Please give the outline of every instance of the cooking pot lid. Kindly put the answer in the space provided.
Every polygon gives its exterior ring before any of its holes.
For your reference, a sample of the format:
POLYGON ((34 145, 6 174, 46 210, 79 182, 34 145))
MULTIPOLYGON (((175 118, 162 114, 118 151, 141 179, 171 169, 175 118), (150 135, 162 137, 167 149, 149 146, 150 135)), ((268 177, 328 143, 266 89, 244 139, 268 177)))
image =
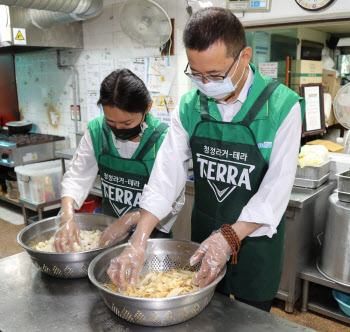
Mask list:
POLYGON ((32 124, 32 122, 30 121, 10 121, 12 122, 8 122, 7 121, 6 126, 23 126, 32 124))

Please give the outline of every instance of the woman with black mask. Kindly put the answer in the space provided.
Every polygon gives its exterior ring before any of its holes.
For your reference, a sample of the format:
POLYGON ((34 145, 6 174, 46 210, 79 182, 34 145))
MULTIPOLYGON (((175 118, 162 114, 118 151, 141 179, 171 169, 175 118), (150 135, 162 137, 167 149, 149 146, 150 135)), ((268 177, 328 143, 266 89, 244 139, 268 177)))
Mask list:
MULTIPOLYGON (((85 132, 62 182, 62 208, 58 217, 59 229, 56 233, 55 248, 57 252, 73 251, 74 241, 80 242, 79 233, 80 229, 74 214, 74 209, 79 209, 89 192, 97 173, 101 175, 102 203, 103 213, 116 218, 116 222, 102 233, 100 246, 107 245, 121 238, 132 226, 137 224, 140 215, 138 210, 143 188, 147 183, 158 151, 163 141, 167 131, 167 126, 149 113, 152 106, 152 101, 149 93, 143 81, 126 68, 111 73, 102 81, 98 103, 103 110, 104 115, 95 119, 88 123, 88 130, 85 132)), ((159 224, 152 237, 169 237, 171 228, 184 202, 183 193, 174 204, 174 210, 159 224)))

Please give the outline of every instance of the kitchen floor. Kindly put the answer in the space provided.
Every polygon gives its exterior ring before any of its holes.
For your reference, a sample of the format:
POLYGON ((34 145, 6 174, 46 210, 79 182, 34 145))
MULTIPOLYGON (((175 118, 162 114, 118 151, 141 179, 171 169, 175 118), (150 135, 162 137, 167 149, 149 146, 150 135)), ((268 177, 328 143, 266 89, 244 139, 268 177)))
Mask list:
MULTIPOLYGON (((0 201, 0 259, 12 255, 25 251, 17 244, 16 237, 18 233, 24 226, 23 218, 21 214, 21 209, 7 206, 8 205, 0 201)), ((304 326, 308 327, 320 332, 350 332, 350 325, 340 323, 332 320, 320 315, 309 312, 303 315, 298 309, 299 307, 297 303, 296 309, 293 314, 289 314, 284 311, 284 302, 276 299, 273 308, 271 309, 271 313, 304 326)))

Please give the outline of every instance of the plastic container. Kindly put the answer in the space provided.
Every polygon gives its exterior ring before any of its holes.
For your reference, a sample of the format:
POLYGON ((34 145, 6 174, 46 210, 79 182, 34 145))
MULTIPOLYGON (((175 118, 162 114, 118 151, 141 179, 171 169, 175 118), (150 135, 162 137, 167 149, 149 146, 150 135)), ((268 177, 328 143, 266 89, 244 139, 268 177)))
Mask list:
POLYGON ((56 160, 54 161, 50 161, 15 167, 15 171, 17 175, 18 187, 21 198, 36 204, 47 202, 60 199, 61 193, 62 169, 61 160, 56 160))
POLYGON ((101 198, 96 196, 90 195, 89 195, 79 210, 76 211, 76 213, 94 213, 94 211, 98 208, 100 208, 102 204, 101 202, 101 198))
POLYGON ((103 212, 102 207, 100 207, 96 209, 93 211, 93 213, 98 214, 102 214, 103 212))
POLYGON ((332 292, 333 296, 338 303, 338 304, 340 308, 346 315, 350 317, 350 294, 347 294, 336 290, 332 290, 332 292))

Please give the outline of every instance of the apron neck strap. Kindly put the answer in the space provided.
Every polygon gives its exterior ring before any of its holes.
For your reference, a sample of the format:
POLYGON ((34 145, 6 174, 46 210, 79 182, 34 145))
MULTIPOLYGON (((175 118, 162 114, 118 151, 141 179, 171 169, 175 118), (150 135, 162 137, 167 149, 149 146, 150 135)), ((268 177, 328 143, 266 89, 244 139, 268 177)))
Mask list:
POLYGON ((262 108, 268 100, 280 83, 274 80, 271 80, 261 93, 254 103, 245 117, 242 121, 241 124, 247 127, 249 127, 256 117, 262 108))
POLYGON ((135 158, 137 160, 141 161, 144 157, 156 142, 161 136, 168 127, 169 126, 164 123, 163 123, 159 125, 148 139, 135 158))
POLYGON ((102 154, 108 154, 109 152, 109 135, 111 131, 105 119, 103 119, 102 130, 102 154))
POLYGON ((200 115, 202 120, 210 120, 209 109, 208 104, 208 100, 206 95, 205 95, 201 92, 199 92, 200 96, 200 115))

